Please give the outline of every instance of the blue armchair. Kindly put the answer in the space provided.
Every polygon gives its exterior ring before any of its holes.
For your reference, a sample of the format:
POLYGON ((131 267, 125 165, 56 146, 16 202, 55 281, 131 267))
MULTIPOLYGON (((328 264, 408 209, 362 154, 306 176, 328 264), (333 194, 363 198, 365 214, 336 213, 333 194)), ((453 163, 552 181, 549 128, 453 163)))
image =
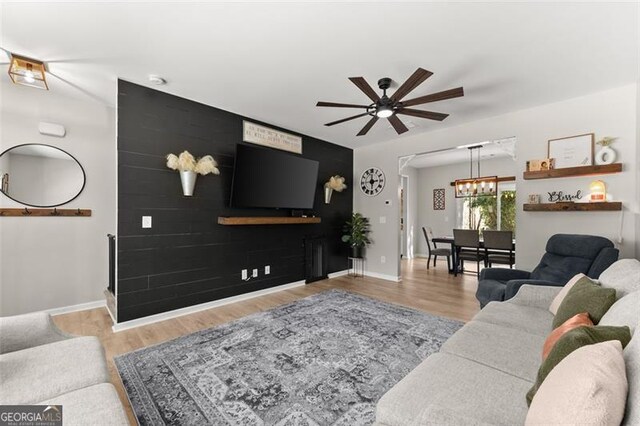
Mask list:
POLYGON ((491 301, 501 301, 514 297, 522 285, 527 284, 551 286, 564 286, 568 280, 578 273, 582 273, 596 280, 604 270, 618 259, 618 251, 610 240, 599 236, 564 234, 556 234, 549 239, 546 246, 546 251, 537 267, 531 272, 519 270, 502 268, 486 268, 481 271, 476 296, 482 308, 491 301))

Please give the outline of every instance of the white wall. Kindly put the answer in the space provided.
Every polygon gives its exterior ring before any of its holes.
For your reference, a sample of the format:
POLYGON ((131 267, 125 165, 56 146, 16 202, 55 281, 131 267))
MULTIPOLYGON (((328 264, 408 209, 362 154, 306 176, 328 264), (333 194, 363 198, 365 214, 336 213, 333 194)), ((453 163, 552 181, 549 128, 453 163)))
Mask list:
MULTIPOLYGON (((452 235, 452 230, 456 227, 457 217, 456 201, 454 188, 449 184, 456 179, 469 177, 469 162, 418 169, 418 228, 420 235, 417 253, 425 256, 428 252, 426 242, 421 232, 421 226, 431 226, 435 236, 452 235), (433 210, 433 190, 438 188, 445 188, 445 210, 433 210)), ((515 176, 519 169, 517 163, 510 157, 503 157, 494 159, 482 160, 481 166, 482 176, 515 176)))
POLYGON ((414 257, 417 253, 417 246, 421 233, 419 226, 418 215, 419 208, 418 203, 418 170, 407 165, 402 171, 402 175, 407 176, 407 186, 405 195, 407 203, 406 237, 405 246, 403 252, 405 256, 410 259, 414 257))
POLYGON ((624 241, 620 247, 622 257, 635 257, 636 224, 629 208, 637 204, 636 175, 637 144, 636 139, 637 113, 636 84, 622 87, 478 121, 455 127, 407 137, 357 149, 354 154, 354 179, 358 179, 363 170, 370 166, 378 166, 385 172, 388 181, 382 193, 376 197, 367 197, 359 191, 354 191, 354 209, 371 218, 374 243, 367 251, 367 266, 370 272, 386 275, 399 276, 399 266, 394 254, 398 252, 397 165, 398 157, 471 143, 513 136, 517 137, 516 154, 518 159, 517 182, 517 221, 519 267, 527 269, 535 266, 544 250, 545 241, 554 233, 585 233, 602 235, 613 240, 618 240, 621 212, 523 212, 521 207, 528 195, 534 193, 543 194, 550 190, 573 191, 579 189, 586 191, 591 180, 589 177, 524 181, 522 177, 526 159, 544 158, 548 139, 590 132, 594 132, 597 139, 606 136, 617 137, 615 148, 624 164, 622 173, 602 177, 617 200, 623 201, 625 206, 622 230, 624 241), (394 206, 385 206, 384 199, 394 199, 394 206), (387 216, 386 224, 379 224, 378 216, 387 216), (381 263, 381 256, 386 256, 387 263, 381 263))
MULTIPOLYGON (((59 208, 88 208, 94 211, 90 218, 62 217, 0 217, 0 315, 11 315, 84 303, 104 299, 102 292, 107 285, 108 273, 107 262, 108 258, 106 233, 115 233, 115 111, 92 100, 83 101, 64 97, 52 91, 45 91, 0 82, 0 152, 14 145, 33 142, 57 146, 75 156, 85 169, 87 182, 82 194, 72 202, 59 208), (48 121, 63 124, 67 129, 67 136, 63 139, 38 134, 38 121, 48 121)), ((25 207, 0 194, 0 207, 25 207)))

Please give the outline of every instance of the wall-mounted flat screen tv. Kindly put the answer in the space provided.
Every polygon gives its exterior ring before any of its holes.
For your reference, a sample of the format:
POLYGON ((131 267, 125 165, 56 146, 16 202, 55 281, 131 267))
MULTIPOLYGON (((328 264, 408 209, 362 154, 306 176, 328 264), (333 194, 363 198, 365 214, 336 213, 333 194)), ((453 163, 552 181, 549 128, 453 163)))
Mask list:
POLYGON ((279 208, 288 209, 312 209, 317 185, 319 162, 268 148, 256 147, 243 144, 237 144, 232 186, 231 207, 279 208))

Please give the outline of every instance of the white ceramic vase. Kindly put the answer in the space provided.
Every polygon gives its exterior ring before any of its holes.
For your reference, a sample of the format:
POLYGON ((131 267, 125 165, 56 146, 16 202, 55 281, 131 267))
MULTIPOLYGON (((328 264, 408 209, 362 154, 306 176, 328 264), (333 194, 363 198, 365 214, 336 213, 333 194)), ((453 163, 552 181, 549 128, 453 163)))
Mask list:
POLYGON ((615 150, 609 146, 604 146, 596 153, 595 161, 597 165, 606 165, 614 163, 616 159, 617 154, 615 150))
POLYGON ((184 196, 192 196, 193 194, 197 176, 197 173, 193 171, 180 171, 180 175, 182 186, 184 196))
POLYGON ((324 188, 324 194, 325 204, 330 204, 331 198, 333 191, 334 190, 330 187, 326 186, 324 188))

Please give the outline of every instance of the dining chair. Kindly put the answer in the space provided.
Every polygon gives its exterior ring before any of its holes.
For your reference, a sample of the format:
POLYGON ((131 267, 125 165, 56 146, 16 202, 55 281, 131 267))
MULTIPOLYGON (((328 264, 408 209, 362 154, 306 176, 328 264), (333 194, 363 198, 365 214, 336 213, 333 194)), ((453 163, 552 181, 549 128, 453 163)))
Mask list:
POLYGON ((477 266, 476 272, 479 278, 480 268, 480 262, 485 262, 486 267, 486 259, 484 253, 480 248, 479 230, 454 229, 454 245, 456 252, 456 263, 454 266, 454 275, 457 276, 458 269, 459 270, 464 273, 464 260, 476 262, 477 266))
POLYGON ((508 265, 512 270, 515 263, 515 254, 513 248, 513 231, 483 230, 483 243, 485 251, 485 258, 490 268, 494 264, 503 264, 508 265))
POLYGON ((447 248, 437 248, 436 243, 432 241, 433 237, 433 233, 431 227, 422 227, 422 230, 427 243, 428 252, 427 269, 429 269, 430 261, 432 256, 434 257, 433 262, 434 268, 436 265, 436 261, 438 256, 445 256, 447 259, 447 264, 448 270, 451 270, 451 262, 450 258, 452 254, 451 250, 447 248), (433 242, 433 249, 430 247, 433 242))

